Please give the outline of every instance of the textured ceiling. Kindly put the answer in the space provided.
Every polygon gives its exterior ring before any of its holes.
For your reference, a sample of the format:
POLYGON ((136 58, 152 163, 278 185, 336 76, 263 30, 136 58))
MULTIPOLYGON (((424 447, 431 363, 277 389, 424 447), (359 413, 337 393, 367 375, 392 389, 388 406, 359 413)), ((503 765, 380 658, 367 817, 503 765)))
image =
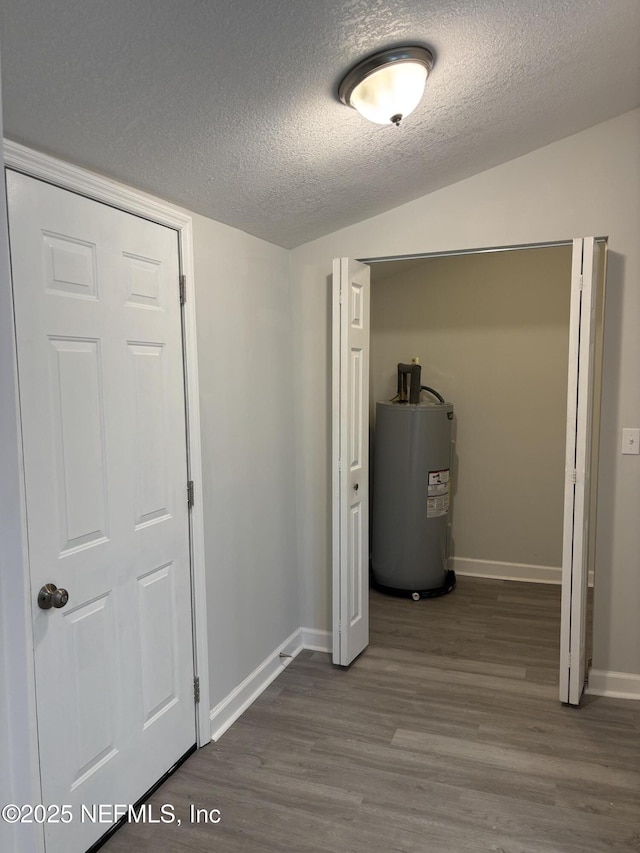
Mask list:
POLYGON ((640 105, 640 0, 242 0, 1 0, 0 27, 5 136, 118 179, 285 247, 292 247, 440 188, 640 105), (436 60, 422 104, 400 128, 372 125, 336 100, 337 83, 352 64, 375 50, 405 42, 427 44, 436 60))

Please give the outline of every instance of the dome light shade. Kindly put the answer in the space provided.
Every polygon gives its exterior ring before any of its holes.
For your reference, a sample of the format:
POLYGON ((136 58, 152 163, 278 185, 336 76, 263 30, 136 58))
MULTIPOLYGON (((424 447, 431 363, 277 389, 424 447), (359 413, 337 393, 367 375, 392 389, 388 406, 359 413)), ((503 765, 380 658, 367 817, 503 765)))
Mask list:
POLYGON ((433 57, 430 51, 423 47, 409 46, 386 50, 367 58, 350 70, 339 85, 338 94, 342 102, 357 109, 364 117, 375 123, 397 125, 418 106, 424 92, 427 76, 433 66, 433 57))

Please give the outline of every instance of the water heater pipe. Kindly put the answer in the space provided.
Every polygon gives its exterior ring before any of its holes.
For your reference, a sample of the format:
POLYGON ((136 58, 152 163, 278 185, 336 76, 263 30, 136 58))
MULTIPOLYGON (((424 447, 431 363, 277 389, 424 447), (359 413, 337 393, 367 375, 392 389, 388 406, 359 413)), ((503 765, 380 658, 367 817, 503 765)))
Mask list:
POLYGON ((397 368, 398 375, 397 382, 397 388, 398 402, 403 403, 420 404, 421 382, 421 366, 416 363, 408 364, 398 363, 397 368), (410 383, 409 398, 407 401, 407 376, 410 376, 410 383))

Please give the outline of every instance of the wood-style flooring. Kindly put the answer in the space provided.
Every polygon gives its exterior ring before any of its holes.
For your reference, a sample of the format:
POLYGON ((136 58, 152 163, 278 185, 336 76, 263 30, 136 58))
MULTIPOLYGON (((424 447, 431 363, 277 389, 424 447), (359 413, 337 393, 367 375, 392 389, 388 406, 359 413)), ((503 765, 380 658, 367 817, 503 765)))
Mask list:
POLYGON ((153 805, 172 804, 182 825, 127 825, 103 846, 105 853, 153 853, 298 851, 302 853, 485 853, 638 853, 640 849, 640 703, 586 696, 580 710, 561 706, 557 699, 560 587, 460 577, 456 591, 442 598, 416 602, 371 593, 371 644, 348 670, 334 668, 326 654, 303 651, 218 742, 198 751, 152 796, 153 805), (220 812, 219 824, 189 823, 189 805, 220 812))

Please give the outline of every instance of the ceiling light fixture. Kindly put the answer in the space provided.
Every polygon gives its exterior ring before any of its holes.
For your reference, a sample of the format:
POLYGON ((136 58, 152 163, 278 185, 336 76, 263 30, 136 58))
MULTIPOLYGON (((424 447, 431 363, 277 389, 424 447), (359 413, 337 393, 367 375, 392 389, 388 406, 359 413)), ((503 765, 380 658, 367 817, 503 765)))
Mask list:
POLYGON ((404 46, 384 50, 370 56, 359 63, 350 70, 339 85, 338 96, 343 103, 356 109, 366 118, 375 123, 400 125, 401 121, 417 107, 423 95, 427 77, 433 66, 433 54, 422 46, 404 46))

